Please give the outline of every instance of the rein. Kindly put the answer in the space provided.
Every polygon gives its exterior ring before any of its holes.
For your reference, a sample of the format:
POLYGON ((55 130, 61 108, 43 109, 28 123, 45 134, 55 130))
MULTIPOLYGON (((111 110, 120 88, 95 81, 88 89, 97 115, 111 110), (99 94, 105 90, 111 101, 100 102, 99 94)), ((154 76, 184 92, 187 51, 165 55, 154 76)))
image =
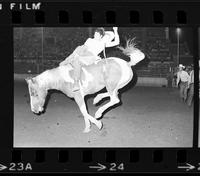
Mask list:
POLYGON ((106 46, 106 44, 104 44, 104 48, 103 53, 106 64, 107 66, 107 59, 105 50, 106 46))
POLYGON ((104 44, 104 48, 103 53, 105 62, 105 66, 104 64, 103 67, 104 81, 106 82, 106 72, 107 60, 105 51, 106 45, 107 44, 104 44))

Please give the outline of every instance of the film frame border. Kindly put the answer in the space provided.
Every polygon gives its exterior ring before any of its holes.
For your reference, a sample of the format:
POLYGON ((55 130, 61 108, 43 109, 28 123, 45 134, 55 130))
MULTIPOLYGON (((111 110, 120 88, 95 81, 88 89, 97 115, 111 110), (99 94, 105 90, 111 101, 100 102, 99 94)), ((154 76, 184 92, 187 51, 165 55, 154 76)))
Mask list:
MULTIPOLYGON (((65 3, 56 3, 61 5, 54 5, 53 3, 44 3, 44 7, 41 11, 45 12, 44 22, 35 23, 34 11, 29 12, 25 10, 15 11, 4 11, 0 12, 0 19, 4 22, 0 24, 3 28, 4 32, 9 28, 5 37, 8 37, 7 44, 12 43, 12 28, 22 26, 30 27, 53 26, 61 27, 80 26, 88 27, 89 26, 100 26, 98 25, 111 26, 116 25, 126 27, 161 27, 165 26, 170 27, 193 27, 194 43, 194 58, 198 58, 198 39, 194 37, 198 35, 198 29, 200 25, 200 19, 195 18, 198 13, 199 3, 183 3, 181 5, 178 3, 167 3, 153 4, 149 2, 143 6, 143 3, 128 3, 124 5, 120 3, 113 8, 112 4, 106 3, 106 7, 102 3, 98 4, 98 8, 101 13, 91 18, 93 23, 89 23, 83 19, 87 18, 97 10, 91 10, 93 6, 96 9, 96 3, 89 4, 82 3, 81 7, 75 8, 77 2, 71 4, 65 3), (67 23, 59 23, 59 18, 54 15, 64 10, 69 9, 67 11, 69 19, 67 23), (128 21, 123 20, 123 24, 119 22, 123 19, 117 15, 113 24, 112 22, 113 16, 120 8, 120 13, 125 12, 126 16, 129 16, 128 21), (130 22, 130 12, 127 7, 138 14, 139 20, 135 23, 130 22), (159 23, 154 23, 153 16, 157 16, 161 12, 163 15, 163 22, 159 23), (178 12, 181 13, 187 12, 186 18, 182 19, 174 18, 174 15, 177 16, 178 12), (165 15, 170 6, 172 13, 165 15), (106 13, 111 14, 111 17, 106 18, 106 13), (111 6, 113 10, 109 10, 111 6), (90 10, 84 10, 88 8, 90 10), (153 13, 152 9, 155 9, 153 13), (79 14, 77 18, 77 13, 79 14), (178 20, 183 21, 183 23, 178 20)), ((8 143, 2 145, 4 156, 0 150, 2 157, 7 165, 11 161, 15 163, 29 161, 42 164, 44 166, 41 170, 33 171, 34 172, 46 172, 44 169, 54 168, 53 172, 56 170, 62 172, 77 172, 77 161, 80 167, 80 172, 92 172, 92 170, 87 168, 88 163, 95 161, 106 164, 110 169, 109 164, 112 163, 120 164, 120 158, 122 163, 126 163, 126 168, 123 172, 139 172, 145 169, 148 169, 144 172, 185 172, 177 169, 177 163, 186 163, 190 160, 196 163, 200 161, 196 157, 200 152, 198 148, 198 133, 196 133, 198 129, 198 116, 195 117, 195 114, 199 114, 198 107, 199 103, 198 99, 195 99, 194 113, 194 132, 193 147, 191 148, 107 148, 88 148, 90 149, 82 148, 77 149, 73 148, 61 149, 63 151, 68 154, 68 159, 65 163, 70 163, 67 165, 67 170, 60 171, 59 166, 55 166, 58 160, 58 153, 60 149, 55 149, 36 148, 32 149, 24 148, 13 148, 10 138, 3 137, 8 143), (85 156, 90 155, 90 160, 85 156), (131 158, 131 156, 137 156, 136 157, 131 158)), ((13 50, 11 46, 9 57, 12 63, 13 50)), ((8 67, 10 71, 14 71, 9 67, 13 64, 3 60, 8 67)), ((195 94, 198 95, 198 85, 196 84, 195 94)), ((121 170, 107 170, 107 172, 115 172, 121 170)), ((196 68, 197 66, 197 59, 193 61, 196 68)), ((5 81, 9 81, 12 76, 11 74, 5 81)), ((196 69, 194 74, 198 76, 198 70, 196 69)), ((9 134, 10 127, 6 126, 9 129, 5 130, 9 134)), ((43 13, 39 12, 39 16, 44 15, 43 13)), ((11 109, 12 104, 10 100, 9 101, 11 109)), ((14 112, 10 112, 6 112, 11 115, 14 112)), ((198 170, 191 170, 192 173, 198 170)), ((2 54, 6 54, 5 50, 2 54)), ((197 84, 197 76, 195 78, 197 84)), ((8 90, 12 90, 11 86, 8 90)), ((15 170, 15 173, 20 171, 15 170)), ((4 3, 8 5, 10 3, 4 3)))

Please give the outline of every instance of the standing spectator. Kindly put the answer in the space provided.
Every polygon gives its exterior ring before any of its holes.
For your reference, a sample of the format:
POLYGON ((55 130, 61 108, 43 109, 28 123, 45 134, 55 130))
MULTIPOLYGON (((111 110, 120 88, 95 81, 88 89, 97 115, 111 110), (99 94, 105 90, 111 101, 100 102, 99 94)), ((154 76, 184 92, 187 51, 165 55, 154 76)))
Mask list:
POLYGON ((184 101, 186 101, 187 97, 187 91, 189 78, 189 74, 184 70, 185 68, 186 67, 181 64, 179 64, 179 70, 177 74, 177 88, 179 85, 180 89, 180 98, 184 101))
POLYGON ((191 70, 190 70, 189 66, 185 66, 185 69, 184 70, 189 74, 191 70))
POLYGON ((189 90, 188 93, 188 97, 187 102, 188 106, 191 106, 193 100, 194 90, 194 72, 193 67, 192 65, 192 69, 189 76, 190 76, 188 83, 189 90))

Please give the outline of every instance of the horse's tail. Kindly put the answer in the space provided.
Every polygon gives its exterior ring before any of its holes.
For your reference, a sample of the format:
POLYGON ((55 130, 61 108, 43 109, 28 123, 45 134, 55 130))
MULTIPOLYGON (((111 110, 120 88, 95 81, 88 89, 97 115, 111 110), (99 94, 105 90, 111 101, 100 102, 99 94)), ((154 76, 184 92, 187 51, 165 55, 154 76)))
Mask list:
POLYGON ((136 43, 134 42, 135 38, 131 39, 130 39, 126 41, 126 45, 125 47, 119 46, 118 47, 123 53, 124 54, 130 57, 130 61, 128 62, 130 66, 134 66, 135 65, 139 62, 145 58, 145 57, 144 53, 137 48, 136 47, 136 43))

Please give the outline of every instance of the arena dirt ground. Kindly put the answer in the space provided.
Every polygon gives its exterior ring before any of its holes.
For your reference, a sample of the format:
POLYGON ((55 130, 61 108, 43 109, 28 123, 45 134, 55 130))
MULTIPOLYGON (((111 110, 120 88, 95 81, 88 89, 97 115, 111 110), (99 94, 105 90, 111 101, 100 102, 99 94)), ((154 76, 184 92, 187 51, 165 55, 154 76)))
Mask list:
MULTIPOLYGON (((92 125, 92 130, 88 133, 83 133, 84 125, 84 120, 74 100, 70 99, 61 93, 52 93, 45 113, 39 116, 32 113, 30 109, 28 90, 25 81, 15 81, 14 86, 14 147, 192 147, 193 133, 193 107, 189 107, 179 99, 178 91, 176 88, 142 87, 134 87, 123 93, 121 97, 122 105, 116 107, 107 112, 101 120, 104 124, 103 128, 100 132, 95 125, 92 125)), ((91 97, 87 102, 90 114, 93 116, 98 107, 92 104, 93 100, 91 97)), ((101 104, 107 103, 107 100, 101 104)))

